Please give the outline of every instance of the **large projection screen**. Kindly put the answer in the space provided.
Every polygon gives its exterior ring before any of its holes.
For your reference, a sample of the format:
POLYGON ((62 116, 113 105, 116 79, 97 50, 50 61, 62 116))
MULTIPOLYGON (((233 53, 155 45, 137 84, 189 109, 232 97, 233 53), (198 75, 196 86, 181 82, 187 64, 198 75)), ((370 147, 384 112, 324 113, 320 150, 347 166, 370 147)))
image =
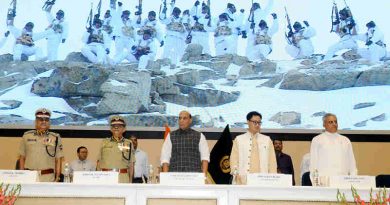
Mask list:
MULTIPOLYGON (((374 21, 377 29, 383 33, 385 44, 390 36, 390 27, 388 23, 389 15, 390 1, 377 0, 367 1, 338 0, 334 1, 292 0, 274 0, 270 13, 277 13, 279 29, 272 38, 273 45, 268 60, 252 62, 242 58, 246 52, 247 40, 238 35, 238 52, 232 57, 214 57, 215 53, 213 33, 209 33, 212 57, 194 62, 181 62, 175 67, 162 63, 159 73, 141 73, 132 69, 138 80, 146 79, 145 85, 127 96, 128 100, 142 96, 148 100, 147 105, 135 111, 127 108, 133 105, 125 98, 116 98, 117 105, 125 112, 109 111, 95 111, 103 99, 109 97, 93 84, 89 87, 98 91, 96 95, 83 96, 79 94, 63 96, 56 94, 39 95, 33 91, 32 86, 39 79, 51 79, 54 74, 66 76, 65 70, 61 75, 55 70, 68 66, 64 60, 71 52, 80 52, 84 44, 80 41, 86 29, 88 16, 92 4, 94 14, 99 0, 57 0, 52 10, 53 15, 61 8, 65 13, 65 20, 69 26, 69 34, 65 42, 59 46, 58 62, 34 62, 34 57, 29 58, 29 62, 6 62, 4 55, 13 53, 15 38, 11 33, 6 39, 4 44, 0 49, 0 67, 0 127, 32 125, 35 110, 44 106, 52 111, 52 124, 60 126, 92 127, 107 124, 107 117, 115 113, 126 116, 130 126, 152 127, 177 126, 177 115, 182 110, 188 110, 195 117, 194 126, 200 128, 222 128, 228 124, 232 127, 246 128, 246 114, 251 111, 259 111, 263 116, 262 128, 288 130, 286 129, 309 130, 322 128, 322 115, 329 112, 338 115, 339 129, 350 130, 377 130, 385 131, 390 129, 390 63, 386 57, 379 62, 371 63, 364 59, 352 57, 343 58, 341 54, 348 50, 342 50, 329 62, 321 61, 321 54, 325 54, 330 46, 340 41, 336 33, 331 33, 331 14, 333 3, 337 4, 339 11, 347 5, 351 10, 360 35, 367 32, 366 23, 374 21), (306 21, 316 30, 316 34, 311 40, 317 55, 309 59, 293 59, 286 51, 286 36, 287 28, 285 7, 293 23, 306 21), (175 91, 150 92, 150 88, 156 90, 156 78, 161 80, 160 86, 169 86, 175 91), (32 67, 36 69, 34 74, 28 73, 32 67)), ((34 22, 34 33, 44 31, 49 25, 45 13, 42 9, 43 0, 17 0, 17 8, 14 26, 20 29, 28 22, 34 22)), ((105 83, 111 82, 111 89, 118 89, 122 82, 118 82, 119 77, 112 79, 111 75, 121 75, 122 70, 129 64, 125 62, 116 69, 109 65, 99 65, 81 66, 73 64, 69 65, 69 73, 80 67, 92 73, 90 69, 95 69, 107 76, 105 83)), ((244 25, 247 21, 252 0, 211 0, 211 15, 214 20, 226 9, 227 3, 233 3, 239 12, 244 9, 244 25)), ((1 0, 0 5, 0 41, 8 29, 6 23, 6 15, 10 4, 10 0, 1 0)), ((158 17, 162 1, 156 0, 142 0, 142 19, 145 19, 149 11, 156 11, 158 17)), ((130 10, 132 19, 139 1, 123 0, 123 8, 130 10)), ((182 10, 191 9, 195 1, 191 0, 176 0, 176 6, 182 10)), ((35 42, 35 47, 40 47, 46 56, 47 40, 42 39, 35 42)), ((110 0, 102 0, 101 17, 109 8, 110 0)), ((264 9, 272 0, 255 1, 264 9)), ((115 43, 111 42, 109 58, 115 56, 115 43)), ((156 59, 162 58, 163 47, 158 47, 156 59)), ((359 49, 368 49, 364 42, 358 42, 359 49)), ((269 13, 265 19, 270 26, 273 21, 269 13)), ((79 72, 71 75, 83 75, 84 70, 79 72)), ((126 87, 124 91, 130 93, 131 87, 126 87)), ((161 24, 162 32, 166 31, 165 26, 161 24)))

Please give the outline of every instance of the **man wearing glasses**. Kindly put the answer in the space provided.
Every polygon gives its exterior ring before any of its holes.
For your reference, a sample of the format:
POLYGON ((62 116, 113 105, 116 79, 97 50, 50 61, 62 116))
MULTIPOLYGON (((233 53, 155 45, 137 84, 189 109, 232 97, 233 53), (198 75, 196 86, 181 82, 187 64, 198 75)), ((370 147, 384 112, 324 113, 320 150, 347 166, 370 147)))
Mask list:
POLYGON ((34 170, 38 171, 39 181, 42 182, 58 182, 60 178, 61 170, 61 159, 64 155, 63 154, 63 148, 61 138, 59 134, 53 132, 49 132, 50 124, 50 119, 51 113, 48 109, 42 108, 35 111, 35 130, 31 130, 24 133, 23 137, 20 143, 19 152, 20 158, 19 162, 19 166, 21 170, 34 170))
POLYGON ((233 143, 230 159, 231 174, 238 174, 236 181, 239 184, 246 184, 246 175, 249 173, 277 173, 277 167, 276 158, 273 146, 272 140, 267 136, 260 133, 260 129, 261 125, 262 115, 256 111, 252 111, 247 114, 247 118, 248 130, 247 132, 236 137, 233 143))
POLYGON ((164 142, 161 152, 161 156, 162 172, 202 172, 206 175, 208 168, 208 164, 210 155, 208 145, 205 136, 201 133, 190 128, 192 121, 192 117, 190 113, 186 111, 181 111, 179 115, 179 129, 172 132, 167 136, 164 142))
POLYGON ((346 175, 357 175, 356 163, 351 143, 348 138, 337 133, 338 129, 337 116, 331 113, 328 113, 323 116, 323 125, 325 129, 325 132, 313 138, 311 145, 310 154, 310 171, 312 182, 318 185, 327 185, 329 176, 346 175), (317 173, 319 178, 317 182, 314 182, 314 173, 317 173))
POLYGON ((97 163, 97 171, 115 171, 119 172, 119 183, 131 183, 133 178, 135 158, 134 152, 134 148, 132 143, 130 139, 125 139, 123 136, 126 130, 126 124, 124 118, 120 116, 112 116, 109 121, 110 123, 112 136, 103 140, 99 150, 99 153, 97 163))

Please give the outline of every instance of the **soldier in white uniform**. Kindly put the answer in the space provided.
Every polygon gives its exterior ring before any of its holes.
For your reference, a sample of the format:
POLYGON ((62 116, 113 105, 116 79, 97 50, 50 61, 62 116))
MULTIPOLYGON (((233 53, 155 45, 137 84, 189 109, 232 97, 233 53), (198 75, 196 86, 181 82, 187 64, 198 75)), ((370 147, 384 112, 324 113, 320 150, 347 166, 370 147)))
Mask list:
POLYGON ((272 14, 273 18, 273 23, 270 29, 267 24, 264 20, 261 20, 259 24, 259 28, 255 33, 255 35, 252 41, 253 42, 248 41, 248 46, 252 47, 252 48, 247 54, 248 59, 252 61, 259 60, 265 60, 267 57, 272 51, 272 37, 278 30, 278 21, 277 16, 276 14, 272 14))
POLYGON ((381 31, 376 25, 375 22, 371 21, 366 24, 367 30, 368 31, 364 34, 358 34, 357 39, 365 42, 366 47, 365 48, 361 48, 357 51, 362 57, 368 60, 372 63, 376 63, 380 61, 381 59, 382 58, 386 56, 386 45, 384 42, 384 35, 381 31))
POLYGON ((114 36, 113 31, 112 20, 111 11, 109 10, 107 10, 104 15, 102 29, 103 27, 103 29, 109 36, 111 41, 112 38, 113 39, 114 36))
POLYGON ((24 133, 23 137, 20 143, 19 152, 20 157, 19 164, 19 168, 22 170, 34 170, 38 171, 39 182, 58 182, 60 178, 61 170, 61 158, 63 158, 63 149, 62 142, 61 138, 59 134, 53 132, 49 132, 50 124, 50 120, 51 112, 44 108, 40 108, 35 113, 35 130, 31 130, 24 133))
POLYGON ((231 44, 229 46, 231 47, 229 53, 231 54, 235 54, 237 53, 237 49, 238 37, 244 29, 243 22, 243 12, 242 12, 239 14, 236 13, 236 8, 234 4, 228 3, 225 12, 227 16, 229 23, 229 25, 233 28, 232 30, 232 34, 230 37, 231 44), (240 16, 241 14, 241 18, 240 16))
POLYGON ((288 45, 286 46, 286 50, 289 55, 295 59, 298 59, 310 57, 314 52, 314 48, 310 38, 315 37, 316 33, 315 29, 309 25, 308 21, 303 21, 306 26, 307 27, 302 27, 301 23, 297 22, 295 22, 293 26, 294 30, 294 32, 289 32, 288 37, 288 45))
POLYGON ((138 67, 139 70, 145 70, 149 60, 153 61, 156 55, 156 47, 155 42, 151 35, 151 31, 147 30, 145 30, 144 29, 142 38, 136 40, 136 42, 132 47, 131 51, 126 51, 122 53, 122 54, 118 56, 118 59, 115 59, 115 63, 119 63, 125 59, 126 59, 130 62, 139 62, 138 67))
POLYGON ((190 43, 194 44, 198 44, 202 45, 204 54, 211 54, 210 50, 209 41, 209 32, 213 32, 213 28, 211 24, 212 23, 210 19, 209 12, 209 7, 206 5, 202 5, 201 11, 198 11, 200 6, 195 6, 190 11, 194 12, 191 16, 193 17, 193 21, 191 23, 191 41, 190 43))
POLYGON ((23 54, 28 57, 34 55, 35 55, 35 60, 43 60, 44 58, 43 56, 42 49, 36 46, 34 42, 43 38, 44 38, 44 34, 42 33, 33 33, 34 24, 32 22, 28 22, 24 27, 22 30, 21 30, 17 28, 13 25, 13 21, 11 21, 8 25, 8 29, 13 35, 16 39, 13 54, 13 60, 16 61, 20 61, 22 58, 22 54, 23 54))
POLYGON ((178 7, 174 7, 171 16, 168 18, 164 18, 161 22, 166 25, 166 29, 165 44, 163 52, 163 58, 166 58, 171 59, 171 63, 175 65, 177 65, 182 57, 184 53, 185 47, 185 41, 187 33, 185 28, 183 19, 180 17, 181 11, 178 7))
POLYGON ((143 34, 145 30, 147 30, 151 32, 151 37, 159 42, 161 48, 164 44, 164 42, 162 30, 160 23, 156 20, 156 12, 154 11, 150 11, 148 14, 148 18, 136 25, 139 29, 137 32, 138 35, 142 37, 143 34))
POLYGON ((94 19, 93 26, 93 27, 88 29, 84 34, 82 38, 82 42, 86 45, 82 48, 81 52, 87 59, 93 63, 100 63, 98 64, 108 63, 107 56, 110 52, 109 48, 110 44, 109 38, 107 34, 102 28, 102 21, 99 19, 94 19))
POLYGON ((235 41, 233 35, 237 35, 232 32, 235 28, 232 24, 228 19, 228 17, 226 13, 222 13, 224 14, 219 15, 219 19, 215 26, 216 27, 214 35, 215 40, 214 40, 216 52, 216 55, 231 54, 235 54, 236 52, 236 48, 234 45, 235 41))
POLYGON ((46 11, 46 16, 49 23, 49 25, 46 29, 45 36, 46 34, 47 42, 47 53, 48 61, 53 61, 58 60, 58 50, 60 43, 65 43, 66 40, 68 36, 68 26, 67 22, 64 21, 64 18, 65 14, 63 10, 58 10, 55 19, 51 13, 51 10, 52 6, 49 6, 47 10, 46 11))
POLYGON ((358 47, 355 39, 353 38, 356 36, 357 32, 356 24, 353 18, 352 17, 350 10, 347 8, 345 8, 339 11, 340 18, 340 21, 337 21, 333 22, 333 27, 332 31, 336 32, 339 35, 340 39, 337 43, 329 47, 329 48, 323 60, 330 60, 336 52, 345 49, 351 49, 356 50, 358 47))
POLYGON ((122 12, 122 3, 118 1, 118 8, 115 15, 112 17, 116 18, 118 18, 113 21, 113 26, 114 30, 113 31, 115 38, 115 57, 117 57, 122 54, 122 52, 131 50, 131 46, 134 45, 135 41, 135 36, 136 32, 135 29, 135 25, 136 21, 130 19, 130 11, 126 10, 122 12), (120 18, 121 19, 118 19, 119 13, 121 13, 120 18))

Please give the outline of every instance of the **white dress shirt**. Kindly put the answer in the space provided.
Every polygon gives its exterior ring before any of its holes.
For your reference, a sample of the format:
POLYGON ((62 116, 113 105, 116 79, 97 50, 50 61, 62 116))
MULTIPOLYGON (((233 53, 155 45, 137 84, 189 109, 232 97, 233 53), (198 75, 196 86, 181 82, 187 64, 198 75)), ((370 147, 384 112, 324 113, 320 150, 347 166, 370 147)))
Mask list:
POLYGON ((310 171, 310 153, 311 152, 307 153, 303 156, 300 167, 300 173, 301 185, 302 183, 302 178, 303 174, 310 171))
MULTIPOLYGON (((170 134, 168 134, 167 137, 164 142, 163 145, 161 153, 161 165, 164 163, 170 163, 172 148, 172 143, 170 138, 170 134)), ((210 158, 209 148, 205 137, 202 132, 201 135, 199 143, 199 149, 201 160, 201 161, 205 160, 209 162, 210 158)))
POLYGON ((325 132, 313 138, 311 146, 310 155, 310 172, 313 173, 317 169, 319 176, 326 176, 349 175, 356 175, 357 173, 356 164, 351 142, 348 138, 337 133, 325 132))
POLYGON ((136 149, 135 152, 135 156, 136 162, 135 160, 134 174, 134 178, 142 178, 142 176, 148 177, 149 175, 149 163, 147 154, 143 151, 139 149, 136 149))
POLYGON ((91 161, 87 159, 82 161, 80 159, 76 159, 70 163, 70 170, 72 174, 74 170, 75 171, 95 171, 96 169, 96 164, 91 161))

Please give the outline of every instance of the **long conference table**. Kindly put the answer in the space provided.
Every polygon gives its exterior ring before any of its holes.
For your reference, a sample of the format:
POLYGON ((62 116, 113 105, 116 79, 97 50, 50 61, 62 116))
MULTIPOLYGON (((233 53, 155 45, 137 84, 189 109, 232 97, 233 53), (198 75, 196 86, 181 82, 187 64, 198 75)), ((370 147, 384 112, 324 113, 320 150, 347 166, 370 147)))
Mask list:
MULTIPOLYGON (((321 187, 303 187, 299 186, 291 187, 270 187, 239 185, 216 185, 178 186, 154 184, 123 184, 103 185, 60 183, 33 183, 29 184, 22 184, 22 190, 18 199, 16 205, 50 205, 54 204, 59 205, 65 204, 90 205, 98 205, 102 204, 117 205, 174 205, 178 204, 183 205, 191 204, 202 205, 285 205, 289 204, 296 205, 308 205, 317 204, 326 205, 337 204, 337 188, 321 187)), ((358 192, 363 199, 368 200, 369 198, 370 189, 358 189, 358 192)), ((340 193, 344 193, 349 201, 353 201, 350 189, 340 189, 340 193)))

